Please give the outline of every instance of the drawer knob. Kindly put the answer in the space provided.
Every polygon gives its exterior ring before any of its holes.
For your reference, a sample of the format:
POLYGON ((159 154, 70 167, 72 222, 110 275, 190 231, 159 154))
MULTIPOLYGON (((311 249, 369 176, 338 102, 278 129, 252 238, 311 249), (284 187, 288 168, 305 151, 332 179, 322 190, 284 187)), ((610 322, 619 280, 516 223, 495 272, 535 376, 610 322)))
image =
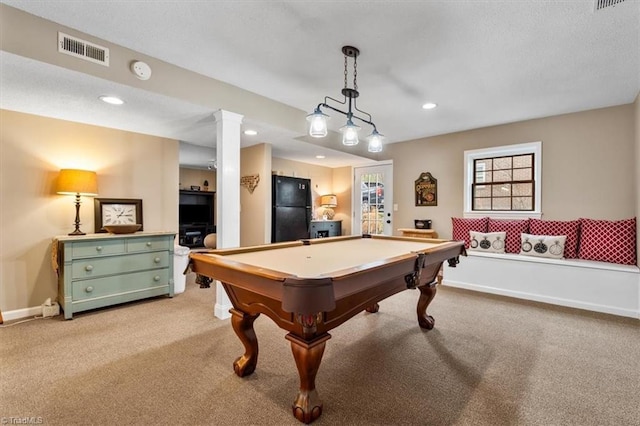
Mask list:
POLYGON ((90 293, 95 289, 91 286, 87 286, 89 287, 86 287, 85 291, 88 293, 90 293))
POLYGON ((93 270, 93 266, 91 265, 87 265, 85 268, 85 270, 89 272, 93 270))
POLYGON ((160 282, 160 276, 156 276, 158 275, 154 276, 154 281, 158 282, 159 280, 160 282))
POLYGON ((147 242, 146 245, 147 247, 151 247, 152 243, 151 242, 147 242))
POLYGON ((155 263, 160 263, 161 259, 159 257, 155 257, 154 260, 155 263))
POLYGON ((98 252, 102 251, 103 249, 103 247, 101 246, 97 246, 96 249, 98 252))

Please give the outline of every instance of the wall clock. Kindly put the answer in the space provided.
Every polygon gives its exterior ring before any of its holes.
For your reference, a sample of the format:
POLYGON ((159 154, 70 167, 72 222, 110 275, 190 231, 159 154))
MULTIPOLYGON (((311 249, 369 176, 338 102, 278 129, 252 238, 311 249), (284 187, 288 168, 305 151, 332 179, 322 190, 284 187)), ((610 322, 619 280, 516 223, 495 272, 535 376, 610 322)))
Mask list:
MULTIPOLYGON (((95 233, 108 232, 104 228, 105 225, 116 225, 139 224, 143 225, 142 204, 142 199, 127 199, 105 198, 94 198, 95 233)), ((142 231, 143 227, 139 229, 142 231)))

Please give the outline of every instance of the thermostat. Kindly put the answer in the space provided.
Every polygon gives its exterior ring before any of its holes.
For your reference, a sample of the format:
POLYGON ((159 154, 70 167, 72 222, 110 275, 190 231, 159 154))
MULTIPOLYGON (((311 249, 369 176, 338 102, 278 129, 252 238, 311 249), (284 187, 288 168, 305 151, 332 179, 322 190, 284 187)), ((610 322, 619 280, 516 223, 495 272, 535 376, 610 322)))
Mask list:
POLYGON ((148 80, 150 77, 152 72, 150 66, 144 62, 140 61, 135 61, 131 63, 131 70, 138 79, 144 80, 148 80))

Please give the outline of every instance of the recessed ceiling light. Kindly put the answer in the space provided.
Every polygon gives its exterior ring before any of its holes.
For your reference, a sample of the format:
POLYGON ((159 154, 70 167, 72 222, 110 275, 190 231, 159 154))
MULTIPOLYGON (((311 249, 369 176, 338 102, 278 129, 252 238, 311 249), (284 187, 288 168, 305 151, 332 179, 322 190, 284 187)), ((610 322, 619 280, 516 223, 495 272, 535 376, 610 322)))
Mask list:
POLYGON ((424 109, 433 109, 437 107, 437 104, 435 103, 429 102, 422 105, 423 110, 424 109))
POLYGON ((114 105, 120 105, 124 104, 124 101, 119 98, 112 96, 100 96, 99 99, 106 103, 108 103, 114 105))
POLYGON ((253 136, 258 134, 258 132, 254 130, 246 130, 245 129, 244 134, 247 135, 253 136))
POLYGON ((320 159, 322 159, 327 158, 323 155, 316 155, 315 158, 320 159))

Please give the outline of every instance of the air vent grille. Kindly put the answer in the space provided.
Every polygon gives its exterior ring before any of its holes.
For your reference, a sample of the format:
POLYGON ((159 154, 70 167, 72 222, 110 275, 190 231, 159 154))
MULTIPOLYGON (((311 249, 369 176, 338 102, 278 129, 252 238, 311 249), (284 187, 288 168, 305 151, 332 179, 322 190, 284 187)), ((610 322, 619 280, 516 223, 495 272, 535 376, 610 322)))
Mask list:
POLYGON ((614 6, 617 4, 624 2, 626 0, 595 0, 595 10, 597 11, 607 7, 614 6))
POLYGON ((75 57, 106 66, 109 66, 109 49, 69 35, 59 32, 58 35, 58 51, 75 57))

